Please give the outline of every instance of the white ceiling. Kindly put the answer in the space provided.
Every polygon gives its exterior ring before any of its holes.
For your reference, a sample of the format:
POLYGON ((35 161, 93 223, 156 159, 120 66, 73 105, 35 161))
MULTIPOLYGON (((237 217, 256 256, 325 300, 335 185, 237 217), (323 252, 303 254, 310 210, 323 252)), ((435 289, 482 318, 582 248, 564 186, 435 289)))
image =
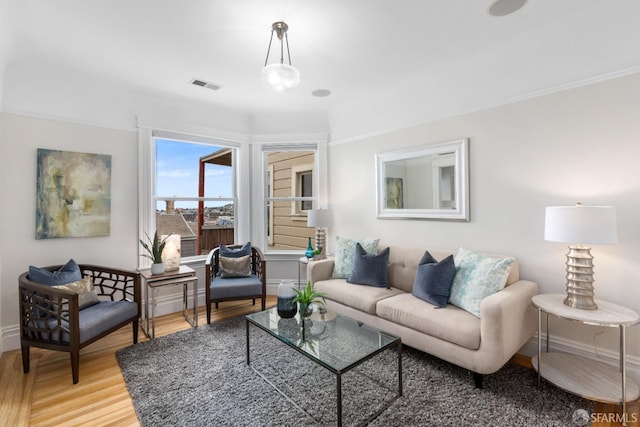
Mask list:
POLYGON ((90 82, 107 90, 153 94, 156 99, 170 99, 204 108, 224 109, 250 119, 256 132, 269 131, 268 121, 308 116, 313 130, 325 129, 339 140, 446 117, 558 89, 640 70, 640 0, 529 0, 520 11, 505 17, 492 17, 486 12, 491 0, 133 0, 2 0, 3 34, 11 39, 11 49, 5 49, 4 63, 7 70, 4 81, 3 107, 7 110, 35 108, 20 103, 20 95, 10 90, 21 79, 47 79, 47 86, 63 85, 62 79, 90 82), (301 71, 301 85, 285 93, 274 93, 260 81, 260 71, 264 63, 272 23, 280 19, 289 24, 289 41, 293 65, 301 71), (223 85, 217 92, 189 84, 194 77, 223 85), (331 96, 319 99, 310 93, 317 89, 330 89, 331 96))

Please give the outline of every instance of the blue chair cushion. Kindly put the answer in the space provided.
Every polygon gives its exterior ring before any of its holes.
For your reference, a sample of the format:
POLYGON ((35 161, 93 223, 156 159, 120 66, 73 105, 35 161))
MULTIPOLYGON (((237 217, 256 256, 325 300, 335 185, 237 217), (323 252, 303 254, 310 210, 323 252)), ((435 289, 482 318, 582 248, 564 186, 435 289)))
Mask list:
POLYGON ((82 279, 81 271, 77 263, 71 258, 67 263, 54 272, 41 268, 33 266, 29 266, 29 270, 28 279, 34 282, 51 286, 62 285, 78 281, 82 279))
POLYGON ((210 286, 210 299, 219 299, 241 297, 249 297, 262 294, 262 283, 260 278, 253 273, 251 276, 247 277, 222 278, 217 276, 212 279, 210 286))
POLYGON ((220 245, 219 250, 219 256, 230 258, 236 258, 251 255, 251 242, 248 242, 240 248, 232 249, 223 244, 220 245))
MULTIPOLYGON (((102 301, 99 303, 91 306, 79 311, 80 339, 81 344, 97 336, 121 323, 136 317, 138 314, 137 303, 128 301, 102 301)), ((68 322, 64 321, 62 323, 63 330, 56 329, 56 319, 52 318, 47 321, 49 328, 54 329, 51 339, 57 342, 60 332, 62 332, 62 342, 69 343, 69 334, 65 329, 69 328, 68 322)), ((37 322, 44 322, 44 320, 40 320, 37 322)))

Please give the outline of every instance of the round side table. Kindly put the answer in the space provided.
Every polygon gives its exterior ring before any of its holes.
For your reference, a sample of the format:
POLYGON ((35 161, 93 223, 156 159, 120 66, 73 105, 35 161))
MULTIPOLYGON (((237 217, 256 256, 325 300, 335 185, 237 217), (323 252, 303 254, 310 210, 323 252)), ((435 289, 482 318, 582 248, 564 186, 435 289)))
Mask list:
POLYGON ((532 358, 532 366, 538 373, 538 384, 540 388, 541 377, 562 389, 590 400, 623 405, 623 425, 626 425, 626 403, 640 398, 640 388, 636 382, 626 377, 626 328, 640 323, 640 315, 631 309, 601 300, 596 300, 598 306, 597 310, 585 310, 572 308, 563 304, 564 294, 543 294, 532 297, 532 303, 538 310, 538 354, 532 358), (619 368, 581 356, 549 350, 549 314, 558 318, 578 322, 582 324, 619 328, 620 338, 619 368), (542 353, 542 320, 543 312, 546 316, 546 352, 542 353))

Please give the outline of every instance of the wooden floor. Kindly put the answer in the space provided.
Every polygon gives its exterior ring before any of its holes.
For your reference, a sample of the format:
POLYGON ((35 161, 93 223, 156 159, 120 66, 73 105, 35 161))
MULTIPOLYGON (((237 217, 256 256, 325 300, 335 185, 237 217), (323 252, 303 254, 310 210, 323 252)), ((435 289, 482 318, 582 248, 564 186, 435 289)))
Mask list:
MULTIPOLYGON (((31 349, 31 366, 29 375, 22 373, 20 350, 3 353, 0 359, 0 426, 140 426, 115 356, 117 350, 132 344, 131 326, 127 326, 81 350, 80 379, 78 384, 72 385, 70 362, 68 353, 31 349)), ((259 310, 259 302, 254 306, 248 301, 221 303, 219 310, 212 310, 212 322, 259 310)), ((190 327, 179 312, 156 319, 156 336, 167 335, 190 327)), ((620 407, 599 404, 595 411, 600 420, 591 424, 595 427, 619 426, 620 407)), ((629 407, 629 426, 640 426, 640 403, 634 401, 629 407)), ((530 367, 530 359, 523 357, 515 357, 514 362, 530 367)), ((199 311, 199 324, 206 323, 206 310, 202 306, 199 311)), ((275 297, 268 297, 267 306, 275 305, 275 297)), ((146 336, 140 331, 140 341, 146 341, 146 336)))

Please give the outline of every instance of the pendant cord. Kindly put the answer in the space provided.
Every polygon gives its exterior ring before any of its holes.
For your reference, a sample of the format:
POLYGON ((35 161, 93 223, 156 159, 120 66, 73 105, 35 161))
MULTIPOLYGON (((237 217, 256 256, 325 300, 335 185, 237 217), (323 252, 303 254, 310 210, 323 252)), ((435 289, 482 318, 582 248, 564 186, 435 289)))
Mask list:
POLYGON ((285 32, 285 37, 287 49, 289 64, 291 67, 291 59, 289 46, 288 39, 288 34, 289 33, 285 32))
POLYGON ((266 67, 267 65, 270 52, 270 50, 272 42, 274 30, 272 28, 270 40, 266 57, 264 66, 266 67))

